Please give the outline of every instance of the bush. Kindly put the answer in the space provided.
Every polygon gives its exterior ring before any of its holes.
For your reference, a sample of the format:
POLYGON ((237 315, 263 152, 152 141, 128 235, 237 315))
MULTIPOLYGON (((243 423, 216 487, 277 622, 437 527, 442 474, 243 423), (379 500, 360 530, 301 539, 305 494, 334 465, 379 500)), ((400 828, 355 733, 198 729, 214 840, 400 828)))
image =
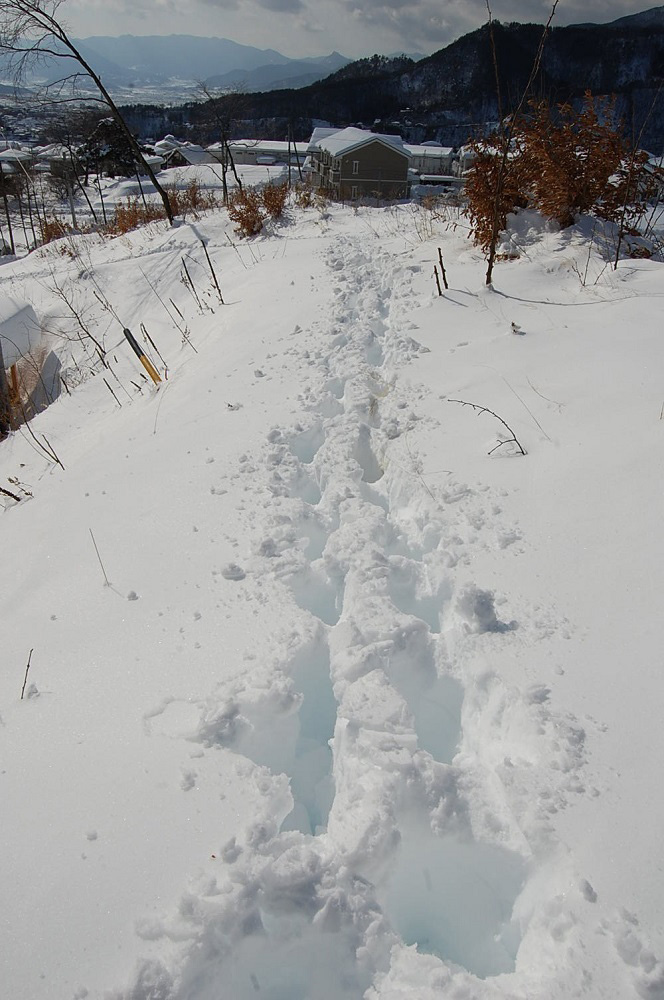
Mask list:
POLYGON ((282 217, 288 195, 288 187, 286 183, 278 184, 269 183, 261 189, 261 197, 262 203, 266 211, 271 218, 277 219, 282 217))
POLYGON ((46 244, 62 238, 72 231, 70 226, 55 217, 40 219, 40 229, 41 243, 46 244))
POLYGON ((591 213, 612 221, 617 220, 625 200, 632 203, 637 197, 636 185, 627 183, 626 165, 640 166, 648 156, 638 152, 632 157, 615 118, 613 101, 596 103, 590 94, 586 94, 582 111, 577 111, 568 104, 560 106, 554 123, 549 106, 543 102, 533 105, 533 115, 522 127, 519 137, 523 154, 529 162, 530 184, 530 200, 546 216, 556 221, 563 227, 572 225, 577 215, 591 213))
POLYGON ((565 103, 552 110, 547 102, 532 102, 530 115, 511 125, 511 147, 506 150, 506 133, 495 133, 471 144, 477 156, 468 176, 466 190, 474 241, 487 251, 496 232, 506 229, 507 214, 521 207, 532 207, 564 227, 571 225, 579 214, 592 214, 607 221, 620 222, 622 230, 638 220, 653 192, 655 181, 651 174, 646 174, 647 154, 641 151, 631 151, 615 117, 613 101, 596 101, 587 91, 580 111, 565 103))
POLYGON ((221 204, 215 192, 203 189, 198 180, 194 178, 189 183, 185 189, 179 189, 174 186, 166 188, 174 214, 185 218, 189 215, 198 220, 204 212, 221 207, 221 204))
POLYGON ((115 207, 113 217, 104 228, 104 232, 114 236, 126 233, 148 223, 161 220, 166 218, 163 207, 153 202, 145 203, 137 197, 128 197, 125 202, 119 202, 115 207))
POLYGON ((479 140, 472 144, 476 157, 467 178, 465 189, 468 202, 468 211, 474 240, 486 253, 497 233, 506 229, 508 215, 516 209, 527 205, 528 173, 528 163, 504 149, 505 137, 495 132, 484 140, 479 140))
POLYGON ((236 223, 235 231, 244 236, 254 236, 262 230, 266 218, 262 210, 260 194, 255 189, 244 189, 233 192, 229 199, 228 214, 232 221, 236 223))

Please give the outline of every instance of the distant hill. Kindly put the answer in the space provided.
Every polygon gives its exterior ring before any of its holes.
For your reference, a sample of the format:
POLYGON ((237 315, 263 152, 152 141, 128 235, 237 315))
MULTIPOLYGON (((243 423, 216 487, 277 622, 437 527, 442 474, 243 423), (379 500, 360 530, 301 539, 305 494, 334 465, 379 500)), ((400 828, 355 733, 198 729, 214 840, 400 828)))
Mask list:
POLYGON ((291 60, 286 63, 271 63, 253 68, 244 68, 234 69, 222 74, 211 75, 205 81, 208 86, 219 89, 230 89, 239 87, 247 91, 263 91, 291 87, 301 87, 310 85, 349 64, 350 60, 335 51, 328 56, 308 58, 299 60, 291 60))
MULTIPOLYGON (((256 120, 280 119, 298 122, 303 135, 317 118, 339 125, 361 122, 401 134, 412 141, 435 138, 448 143, 464 142, 471 130, 499 117, 489 29, 486 24, 430 56, 415 63, 404 57, 394 61, 378 56, 353 62, 322 81, 297 91, 281 90, 246 96, 241 117, 256 120)), ((628 131, 637 136, 646 120, 642 143, 658 153, 664 143, 664 91, 658 92, 664 77, 664 6, 603 25, 554 27, 549 31, 533 93, 557 103, 580 100, 587 88, 597 95, 615 94, 628 131)), ((493 22, 503 108, 505 112, 518 101, 529 78, 543 30, 543 25, 493 22)))
MULTIPOLYGON (((118 37, 96 36, 74 40, 81 53, 106 84, 114 88, 135 88, 180 80, 188 88, 203 81, 214 87, 229 88, 240 86, 248 90, 268 90, 275 86, 294 86, 311 84, 347 64, 350 60, 334 51, 331 55, 294 60, 273 49, 262 49, 240 44, 226 38, 206 38, 188 35, 150 36, 123 35, 118 37)), ((45 56, 28 72, 26 83, 54 80, 79 69, 72 60, 45 56)), ((0 75, 8 76, 7 59, 0 55, 0 75)))
POLYGON ((664 27, 664 6, 658 6, 645 11, 639 12, 631 15, 627 15, 610 22, 610 26, 643 28, 656 27, 664 27))

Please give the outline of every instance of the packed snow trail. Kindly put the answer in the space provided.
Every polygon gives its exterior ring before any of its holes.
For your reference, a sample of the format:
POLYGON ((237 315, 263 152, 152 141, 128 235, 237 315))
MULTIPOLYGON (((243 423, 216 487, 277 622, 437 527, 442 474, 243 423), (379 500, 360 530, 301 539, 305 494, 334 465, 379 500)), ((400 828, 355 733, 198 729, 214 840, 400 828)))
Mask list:
MULTIPOLYGON (((576 774, 584 759, 584 729, 551 711, 545 686, 510 692, 486 664, 497 645, 528 643, 533 629, 517 620, 500 618, 494 595, 473 579, 466 550, 488 531, 499 547, 515 540, 513 525, 501 523, 498 499, 449 477, 434 492, 422 477, 409 440, 419 422, 417 386, 405 384, 399 374, 425 351, 412 336, 416 266, 409 268, 363 238, 336 236, 324 251, 331 289, 330 306, 310 329, 295 328, 289 362, 297 372, 301 415, 294 425, 273 427, 245 471, 250 494, 257 474, 272 495, 263 531, 250 539, 251 552, 224 574, 249 596, 272 579, 292 606, 291 625, 274 638, 273 661, 247 665, 241 679, 219 684, 199 705, 200 721, 188 737, 208 748, 227 747, 257 767, 269 802, 259 823, 225 844, 220 855, 225 868, 162 925, 151 923, 146 938, 191 939, 175 968, 147 959, 130 997, 158 996, 210 1000, 222 994, 235 1000, 326 1000, 439 996, 451 989, 458 997, 564 995, 570 956, 584 947, 565 931, 565 945, 543 946, 539 929, 555 918, 561 887, 575 879, 547 821, 578 788, 576 774)), ((581 880, 577 902, 559 912, 574 925, 573 907, 586 905, 581 880)))
MULTIPOLYGON (((99 379, 89 379, 35 423, 63 450, 67 472, 46 473, 17 435, 0 455, 5 473, 35 484, 35 499, 6 511, 5 551, 14 574, 0 585, 3 610, 12 617, 1 718, 4 858, 6 966, 15 1000, 247 1000, 408 1000, 663 997, 664 972, 633 915, 610 905, 576 853, 579 808, 612 822, 597 759, 604 728, 575 696, 578 676, 605 677, 589 656, 583 615, 558 597, 572 571, 552 552, 553 577, 539 580, 552 512, 560 504, 564 543, 573 523, 563 503, 581 472, 615 410, 614 398, 596 415, 595 355, 580 336, 564 274, 550 302, 550 269, 565 240, 500 274, 517 285, 513 296, 476 291, 479 265, 463 236, 440 235, 456 273, 447 299, 431 294, 432 242, 407 238, 412 208, 307 213, 271 236, 232 246, 218 218, 203 227, 230 306, 195 314, 179 279, 182 255, 200 252, 198 227, 145 231, 105 244, 86 239, 87 253, 64 266, 81 295, 94 278, 125 316, 144 318, 174 368, 158 393, 137 393, 120 411, 99 379), (494 422, 448 402, 444 394, 480 401, 499 384, 512 407, 514 372, 520 392, 533 381, 555 404, 532 392, 516 426, 530 449, 526 460, 498 450, 494 422), (172 294, 189 319, 198 355, 172 330, 151 288, 135 278, 137 256, 158 290, 172 294), (35 634, 34 697, 18 702, 16 665, 35 634), (113 587, 103 587, 87 526, 94 527, 113 587), (560 833, 570 816, 571 847, 560 833)), ((620 353, 618 331, 606 360, 630 377, 630 455, 638 426, 644 456, 656 448, 660 388, 642 364, 658 354, 655 334, 620 353)), ((19 264, 43 314, 60 311, 42 282, 61 257, 56 245, 19 264)), ((113 364, 127 385, 136 372, 114 345, 113 364)), ((602 290, 612 317, 621 309, 618 286, 602 290)), ((582 320, 603 308, 582 293, 582 320)), ((579 587, 587 586, 593 560, 579 567, 579 587)), ((590 537, 581 518, 572 541, 590 537)), ((652 280, 647 268, 624 282, 652 280)), ((117 329, 100 309, 115 346, 117 329)))

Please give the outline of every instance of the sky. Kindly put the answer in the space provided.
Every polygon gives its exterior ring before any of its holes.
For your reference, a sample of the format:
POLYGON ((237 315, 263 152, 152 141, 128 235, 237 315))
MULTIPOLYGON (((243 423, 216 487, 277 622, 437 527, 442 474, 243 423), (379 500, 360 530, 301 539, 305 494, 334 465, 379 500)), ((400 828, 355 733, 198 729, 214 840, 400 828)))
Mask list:
MULTIPOLYGON (((63 0, 61 15, 76 36, 136 34, 141 35, 185 34, 222 37, 261 48, 273 48, 290 57, 324 55, 336 50, 349 57, 358 58, 375 53, 420 52, 428 55, 482 24, 487 16, 485 0, 63 0)), ((554 23, 559 25, 591 21, 601 23, 654 6, 642 0, 560 0, 554 23)), ((545 22, 552 4, 545 0, 491 0, 492 15, 500 21, 545 22)))

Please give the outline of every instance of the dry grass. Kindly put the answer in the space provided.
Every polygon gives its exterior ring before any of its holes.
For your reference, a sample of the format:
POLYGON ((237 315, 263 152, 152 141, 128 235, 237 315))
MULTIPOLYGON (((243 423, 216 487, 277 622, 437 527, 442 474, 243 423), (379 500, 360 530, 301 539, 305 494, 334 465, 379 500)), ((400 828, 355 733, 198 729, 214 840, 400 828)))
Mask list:
MULTIPOLYGON (((112 236, 123 234, 153 222, 165 219, 165 213, 162 205, 155 202, 145 202, 137 197, 130 197, 116 206, 114 216, 102 230, 112 236)), ((178 188, 173 185, 165 187, 174 215, 183 219, 190 217, 197 220, 205 213, 221 207, 221 203, 214 191, 204 190, 197 179, 192 179, 185 188, 178 188)))
POLYGON ((163 207, 152 202, 144 202, 137 197, 128 197, 125 202, 121 201, 115 206, 114 215, 101 230, 106 235, 115 236, 124 234, 155 221, 161 220, 166 218, 163 207))
POLYGON ((197 179, 192 179, 186 188, 166 187, 167 192, 174 214, 183 218, 192 217, 196 220, 200 218, 203 213, 221 208, 223 204, 216 191, 203 189, 197 179))

